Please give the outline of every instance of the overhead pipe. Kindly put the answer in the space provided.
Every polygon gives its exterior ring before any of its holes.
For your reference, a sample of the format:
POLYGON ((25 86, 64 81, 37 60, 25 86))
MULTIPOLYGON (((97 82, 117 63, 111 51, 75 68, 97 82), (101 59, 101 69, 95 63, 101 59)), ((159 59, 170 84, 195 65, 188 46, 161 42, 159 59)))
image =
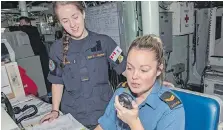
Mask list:
POLYGON ((150 34, 154 34, 158 36, 159 36, 159 4, 158 2, 160 1, 142 1, 141 3, 141 7, 142 19, 143 35, 150 34))
POLYGON ((28 13, 27 8, 26 1, 19 1, 19 8, 21 12, 21 16, 25 16, 28 17, 28 13))

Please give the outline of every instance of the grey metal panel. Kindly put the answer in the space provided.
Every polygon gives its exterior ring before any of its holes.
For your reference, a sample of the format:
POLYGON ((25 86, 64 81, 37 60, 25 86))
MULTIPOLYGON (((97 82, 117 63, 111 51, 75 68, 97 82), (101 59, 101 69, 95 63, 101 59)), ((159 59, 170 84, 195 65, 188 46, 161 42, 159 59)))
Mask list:
POLYGON ((30 42, 29 38, 27 34, 21 31, 16 31, 12 32, 9 32, 3 33, 4 36, 7 40, 11 46, 15 53, 15 58, 18 59, 27 57, 32 56, 34 56, 34 53, 30 44, 30 42))
POLYGON ((172 13, 170 12, 162 12, 158 13, 160 14, 159 20, 160 24, 160 37, 162 40, 164 46, 164 50, 167 52, 172 52, 172 13))
POLYGON ((43 96, 47 94, 45 82, 43 75, 42 69, 39 56, 31 56, 33 57, 29 57, 20 59, 17 60, 18 65, 19 65, 26 70, 27 75, 35 82, 38 87, 38 90, 39 96, 43 96))
MULTIPOLYGON (((197 20, 196 18, 197 24, 197 31, 196 29, 197 34, 196 41, 197 41, 196 46, 196 63, 193 67, 192 64, 194 60, 194 54, 192 49, 193 45, 193 34, 190 34, 190 45, 189 43, 190 49, 190 66, 189 81, 188 83, 196 84, 200 84, 201 74, 206 64, 207 59, 206 58, 206 49, 208 42, 208 34, 209 16, 208 9, 201 9, 197 10, 197 20)), ((173 51, 170 56, 169 64, 168 65, 167 70, 169 70, 171 66, 177 63, 184 63, 186 66, 187 54, 186 50, 187 44, 187 36, 177 36, 173 37, 173 51)), ((174 83, 173 77, 172 73, 168 73, 166 79, 174 83)), ((184 72, 183 75, 183 79, 185 79, 186 72, 184 72)))
MULTIPOLYGON (((174 65, 178 63, 182 63, 186 65, 187 63, 187 51, 186 47, 187 49, 187 45, 188 39, 187 41, 187 36, 174 36, 173 39, 173 51, 170 55, 170 58, 168 63, 167 70, 170 70, 172 65, 174 65)), ((166 76, 166 80, 171 82, 174 83, 175 86, 176 84, 174 80, 173 74, 171 73, 167 73, 166 76)), ((186 72, 184 72, 182 73, 183 77, 183 81, 186 77, 186 72)), ((190 33, 190 43, 192 43, 192 36, 190 33)))
POLYGON ((86 10, 86 25, 88 29, 94 31, 98 33, 106 34, 115 40, 117 43, 122 49, 125 55, 131 43, 136 37, 138 29, 138 23, 136 20, 136 11, 135 13, 136 7, 136 2, 134 1, 128 2, 130 1, 125 1, 127 2, 118 2, 101 5, 102 6, 91 7, 86 10), (107 12, 107 9, 109 9, 109 5, 116 7, 117 7, 117 11, 113 12, 107 12), (103 11, 98 11, 98 9, 104 10, 105 14, 102 15, 103 11), (113 22, 111 21, 115 21, 115 23, 107 24, 107 22, 113 22), (100 19, 95 19, 92 15, 99 18, 100 19), (108 16, 102 16, 106 14, 108 14, 108 16), (115 16, 113 18, 109 17, 111 16, 115 16), (94 13, 92 12, 88 12, 90 11, 94 11, 94 13), (116 22, 117 19, 118 25, 116 22))
POLYGON ((201 74, 206 64, 207 59, 206 58, 206 52, 208 41, 208 36, 209 32, 208 31, 209 21, 208 10, 204 9, 200 9, 202 10, 198 10, 197 19, 197 24, 200 24, 198 25, 197 36, 197 50, 196 48, 197 52, 196 53, 197 57, 197 61, 196 68, 199 74, 201 74))
POLYGON ((207 63, 207 51, 206 53, 208 41, 208 37, 209 31, 208 33, 209 24, 209 20, 210 18, 208 9, 199 9, 195 12, 197 12, 196 17, 196 23, 198 24, 194 25, 197 27, 196 34, 196 62, 194 66, 192 66, 192 64, 194 60, 194 53, 192 49, 193 44, 191 41, 190 46, 191 46, 190 53, 190 74, 189 83, 198 84, 200 84, 201 76, 203 70, 207 63))
POLYGON ((138 29, 138 23, 136 19, 137 18, 136 7, 136 1, 125 1, 123 2, 119 2, 118 6, 119 12, 119 18, 120 36, 121 43, 120 45, 124 50, 124 54, 127 54, 127 52, 132 41, 136 38, 138 29))
POLYGON ((86 16, 85 20, 86 26, 90 31, 96 32, 100 34, 105 34, 109 36, 119 45, 120 45, 119 27, 119 15, 117 2, 113 3, 109 3, 98 6, 90 7, 86 8, 85 13, 86 11, 86 16))

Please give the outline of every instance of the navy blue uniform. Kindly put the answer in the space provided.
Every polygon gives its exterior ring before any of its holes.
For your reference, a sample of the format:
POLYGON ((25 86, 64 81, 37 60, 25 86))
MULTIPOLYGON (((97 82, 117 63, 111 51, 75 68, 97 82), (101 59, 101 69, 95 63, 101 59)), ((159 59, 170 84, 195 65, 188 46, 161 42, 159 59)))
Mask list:
MULTIPOLYGON (((185 128, 185 113, 183 105, 180 100, 179 97, 166 87, 161 86, 159 82, 156 82, 153 87, 151 92, 147 97, 145 101, 139 105, 139 118, 145 130, 184 130, 185 128)), ((121 121, 117 116, 117 114, 114 106, 115 98, 116 95, 120 95, 121 93, 126 92, 130 94, 135 98, 130 92, 128 88, 122 88, 124 87, 117 89, 109 104, 106 109, 105 113, 98 121, 103 130, 130 130, 129 126, 121 121)))
POLYGON ((113 94, 112 88, 108 85, 108 64, 114 68, 118 74, 120 74, 125 71, 126 63, 126 58, 123 54, 121 49, 117 45, 110 37, 92 32, 89 31, 89 33, 87 37, 81 40, 72 40, 71 38, 71 43, 69 45, 69 49, 67 54, 67 58, 70 64, 66 64, 63 68, 61 65, 63 57, 63 47, 62 40, 56 41, 52 46, 50 52, 50 64, 49 62, 50 71, 48 79, 52 84, 62 84, 65 86, 62 98, 61 105, 61 111, 66 114, 66 113, 70 113, 81 123, 86 126, 93 125, 97 125, 97 121, 103 114, 107 105, 111 98, 113 94))

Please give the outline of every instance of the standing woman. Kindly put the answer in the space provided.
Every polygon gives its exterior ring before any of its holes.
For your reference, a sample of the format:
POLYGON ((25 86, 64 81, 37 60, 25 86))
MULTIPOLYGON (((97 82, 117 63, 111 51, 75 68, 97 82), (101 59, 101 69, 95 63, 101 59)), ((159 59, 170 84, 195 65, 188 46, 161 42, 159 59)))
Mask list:
POLYGON ((71 113, 72 116, 89 129, 94 129, 97 124, 97 120, 103 115, 105 109, 113 94, 112 88, 108 85, 108 65, 112 66, 119 75, 125 71, 126 64, 126 60, 119 46, 108 36, 99 34, 89 31, 85 27, 85 14, 84 9, 81 3, 77 1, 58 1, 53 3, 53 7, 56 15, 64 30, 64 36, 53 44, 50 50, 50 59, 49 64, 50 72, 47 79, 52 83, 52 111, 41 120, 42 123, 47 120, 51 121, 59 116, 59 107, 61 103, 61 111, 64 113, 71 113))

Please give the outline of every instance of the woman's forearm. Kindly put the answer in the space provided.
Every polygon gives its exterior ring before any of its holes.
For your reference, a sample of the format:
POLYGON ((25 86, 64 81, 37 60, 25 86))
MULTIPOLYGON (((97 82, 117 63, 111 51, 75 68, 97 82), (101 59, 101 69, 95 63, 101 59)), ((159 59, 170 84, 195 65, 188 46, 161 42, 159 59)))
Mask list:
POLYGON ((52 84, 52 110, 56 110, 59 111, 59 108, 62 96, 64 85, 58 84, 52 84))

